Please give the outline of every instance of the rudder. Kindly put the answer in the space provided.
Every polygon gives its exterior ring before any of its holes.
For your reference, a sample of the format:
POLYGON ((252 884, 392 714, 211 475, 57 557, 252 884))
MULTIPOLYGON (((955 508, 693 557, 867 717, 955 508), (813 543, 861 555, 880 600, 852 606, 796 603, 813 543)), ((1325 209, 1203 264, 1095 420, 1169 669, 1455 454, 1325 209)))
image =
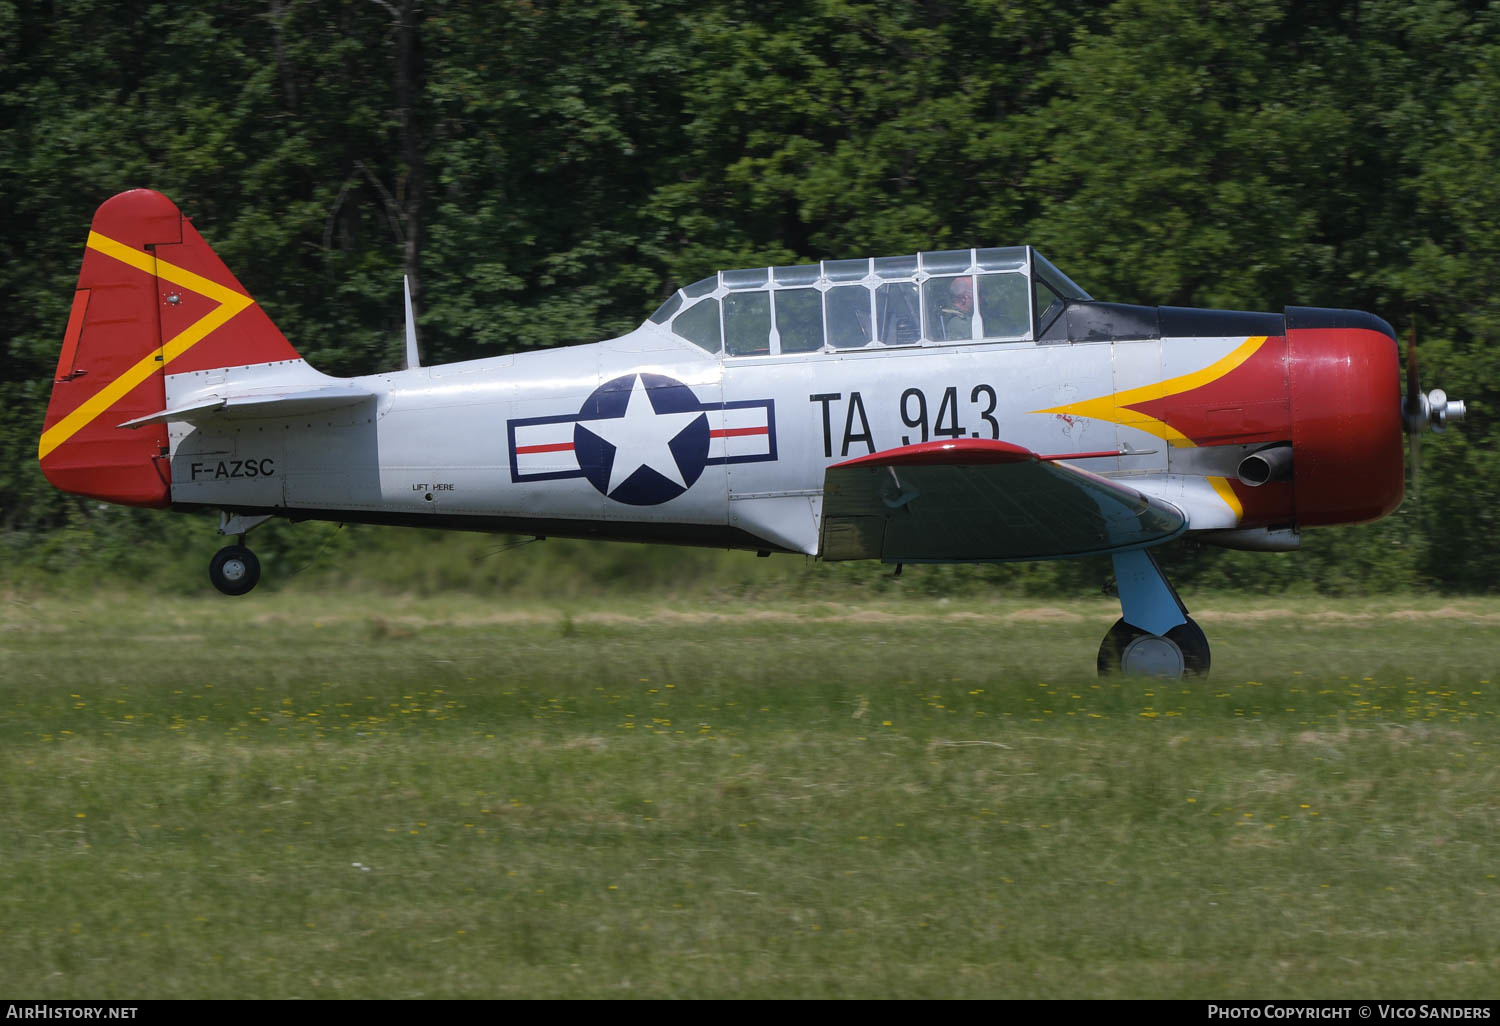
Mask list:
POLYGON ((94 216, 37 453, 46 478, 62 490, 127 505, 161 507, 171 504, 168 429, 162 422, 131 429, 118 425, 163 411, 166 375, 300 358, 293 348, 170 199, 150 190, 131 190, 105 201, 94 216))

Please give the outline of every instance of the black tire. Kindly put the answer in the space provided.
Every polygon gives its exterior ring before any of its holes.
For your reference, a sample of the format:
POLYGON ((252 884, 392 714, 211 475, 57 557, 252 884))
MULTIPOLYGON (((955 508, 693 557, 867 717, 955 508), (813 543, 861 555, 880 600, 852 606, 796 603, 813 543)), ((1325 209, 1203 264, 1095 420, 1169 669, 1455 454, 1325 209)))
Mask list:
POLYGON ((239 545, 229 545, 219 550, 212 559, 209 566, 209 576, 214 587, 224 594, 232 596, 244 595, 255 587, 260 577, 260 566, 257 558, 249 549, 239 545))
MULTIPOLYGON (((1174 645, 1181 655, 1184 677, 1207 677, 1211 664, 1210 648, 1203 630, 1189 617, 1186 622, 1171 629, 1164 637, 1174 645)), ((1116 622, 1101 643, 1097 659, 1098 673, 1102 678, 1122 674, 1122 663, 1126 650, 1138 639, 1155 637, 1144 630, 1129 624, 1122 618, 1116 622)))

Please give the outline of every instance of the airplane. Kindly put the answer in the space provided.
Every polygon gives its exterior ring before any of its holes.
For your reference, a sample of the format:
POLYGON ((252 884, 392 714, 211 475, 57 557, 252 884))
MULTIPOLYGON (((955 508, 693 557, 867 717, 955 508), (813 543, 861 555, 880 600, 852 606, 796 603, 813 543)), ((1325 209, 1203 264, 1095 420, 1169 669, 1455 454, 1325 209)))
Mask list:
POLYGON ((1377 520, 1404 499, 1403 439, 1463 419, 1464 403, 1418 390, 1414 350, 1409 348, 1404 401, 1396 336, 1386 321, 1362 311, 1301 307, 1262 313, 1098 302, 1032 247, 976 248, 722 271, 677 290, 637 329, 612 340, 435 366, 420 364, 408 290, 405 369, 340 379, 308 366, 173 202, 143 188, 109 198, 94 214, 39 445, 40 468, 56 488, 108 502, 180 511, 219 510, 219 533, 236 538, 211 559, 210 581, 227 596, 248 593, 261 573, 244 536, 272 517, 697 545, 891 564, 1022 561, 1110 555, 1123 614, 1100 643, 1097 670, 1175 678, 1208 674, 1210 645, 1154 558, 1152 549, 1184 536, 1233 549, 1294 550, 1303 528, 1377 520))

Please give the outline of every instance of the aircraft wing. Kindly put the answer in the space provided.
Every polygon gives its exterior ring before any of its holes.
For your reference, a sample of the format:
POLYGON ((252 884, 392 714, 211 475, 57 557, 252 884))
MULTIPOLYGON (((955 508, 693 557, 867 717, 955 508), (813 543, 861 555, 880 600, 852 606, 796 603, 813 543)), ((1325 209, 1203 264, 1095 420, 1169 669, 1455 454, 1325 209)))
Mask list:
POLYGON ((1004 441, 962 439, 905 446, 844 461, 826 469, 820 554, 828 560, 875 558, 888 562, 1009 561, 1064 558, 1139 549, 1166 541, 1186 530, 1188 518, 1174 505, 1068 464, 1064 459, 1115 454, 1096 453, 1043 456, 1004 441))

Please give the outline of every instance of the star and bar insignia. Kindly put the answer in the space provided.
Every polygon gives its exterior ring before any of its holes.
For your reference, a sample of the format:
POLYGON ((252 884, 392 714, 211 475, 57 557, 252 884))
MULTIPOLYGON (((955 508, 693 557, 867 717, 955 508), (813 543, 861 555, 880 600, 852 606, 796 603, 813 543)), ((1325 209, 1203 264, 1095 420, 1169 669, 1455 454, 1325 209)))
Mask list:
POLYGON ((773 399, 702 403, 690 386, 660 374, 634 373, 605 382, 588 397, 576 414, 513 419, 507 423, 511 478, 516 484, 584 477, 600 492, 615 501, 640 506, 664 503, 690 489, 708 466, 777 460, 773 399))

